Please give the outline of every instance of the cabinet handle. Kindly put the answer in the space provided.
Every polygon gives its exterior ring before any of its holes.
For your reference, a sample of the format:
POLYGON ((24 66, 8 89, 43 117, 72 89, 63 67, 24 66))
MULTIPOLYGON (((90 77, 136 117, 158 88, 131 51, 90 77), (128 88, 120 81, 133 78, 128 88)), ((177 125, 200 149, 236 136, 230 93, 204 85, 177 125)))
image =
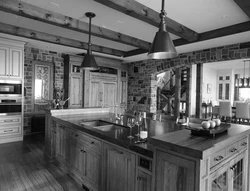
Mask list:
POLYGON ((235 170, 237 167, 236 163, 235 165, 234 165, 231 167, 230 168, 231 170, 235 170))
POLYGON ((91 144, 94 144, 94 141, 92 141, 91 144))
POLYGON ((78 134, 76 134, 75 137, 78 137, 78 134))
POLYGON ((247 142, 243 142, 242 141, 241 146, 246 146, 247 144, 247 142))
POLYGON ((119 154, 123 154, 123 152, 118 150, 114 148, 111 150, 113 150, 119 154))
POLYGON ((84 152, 84 150, 79 150, 82 152, 84 152))
POLYGON ((214 161, 219 161, 223 159, 223 156, 219 156, 215 158, 214 157, 214 161))
POLYGON ((141 176, 140 178, 138 175, 137 180, 141 180, 141 176))
POLYGON ((233 148, 229 150, 231 151, 229 152, 233 153, 238 150, 235 148, 233 148))
POLYGON ((12 130, 4 130, 4 132, 10 132, 14 130, 12 130))

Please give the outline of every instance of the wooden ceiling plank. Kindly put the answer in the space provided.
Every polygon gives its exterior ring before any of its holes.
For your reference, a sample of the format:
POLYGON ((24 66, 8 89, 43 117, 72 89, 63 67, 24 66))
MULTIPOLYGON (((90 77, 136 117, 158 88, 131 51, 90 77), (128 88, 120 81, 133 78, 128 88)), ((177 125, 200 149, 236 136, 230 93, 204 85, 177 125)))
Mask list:
POLYGON ((234 0, 237 5, 241 8, 246 15, 250 18, 250 1, 248 0, 234 0))
MULTIPOLYGON (((15 0, 0 0, 0 10, 6 12, 22 16, 28 18, 36 20, 54 25, 68 29, 88 34, 89 32, 89 24, 85 22, 57 13, 43 9, 21 1, 15 0)), ((92 25, 91 29, 92 31, 92 35, 110 40, 121 43, 147 50, 149 50, 151 43, 117 32, 104 28, 96 26, 97 25, 92 25)))
MULTIPOLYGON (((88 43, 83 42, 63 37, 49 34, 36 31, 19 27, 3 23, 0 22, 0 32, 3 33, 12 35, 26 38, 41 41, 47 42, 60 45, 67 46, 80 49, 84 49, 87 50, 88 48, 88 43)), ((92 51, 106 54, 116 56, 122 57, 124 54, 122 51, 97 45, 92 44, 91 47, 92 51)))
MULTIPOLYGON (((159 13, 150 8, 143 5, 134 0, 93 0, 111 8, 123 13, 140 20, 156 27, 159 27, 160 20, 159 15, 159 13)), ((167 17, 166 18, 167 30, 171 33, 181 37, 189 41, 195 41, 198 39, 199 35, 194 31, 175 21, 167 17)))
MULTIPOLYGON (((175 46, 176 47, 202 41, 209 40, 216 38, 232 35, 244 32, 250 31, 250 21, 246 21, 248 22, 245 22, 222 28, 206 32, 202 33, 200 33, 200 39, 194 42, 190 42, 182 38, 183 39, 177 39, 173 41, 173 42, 175 46)), ((134 50, 125 52, 124 55, 124 57, 128 57, 133 56, 144 53, 146 53, 147 52, 141 49, 136 49, 134 50)))

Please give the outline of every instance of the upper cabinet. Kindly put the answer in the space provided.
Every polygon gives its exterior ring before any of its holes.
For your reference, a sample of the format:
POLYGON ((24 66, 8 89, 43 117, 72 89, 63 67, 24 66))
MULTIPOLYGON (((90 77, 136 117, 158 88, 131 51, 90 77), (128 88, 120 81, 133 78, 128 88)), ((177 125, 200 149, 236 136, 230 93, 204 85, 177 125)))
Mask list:
POLYGON ((9 40, 11 39, 6 39, 0 38, 0 69, 1 67, 0 73, 0 77, 3 78, 23 78, 23 66, 24 42, 9 40))
POLYGON ((218 70, 217 81, 218 86, 217 87, 217 95, 218 101, 226 100, 228 101, 232 101, 233 96, 233 71, 231 70, 218 70))
POLYGON ((64 106, 71 108, 78 108, 82 107, 82 100, 83 74, 82 70, 80 70, 81 63, 82 61, 82 57, 76 56, 65 55, 64 58, 64 90, 65 92, 64 99, 71 98, 65 103, 66 105, 64 106))

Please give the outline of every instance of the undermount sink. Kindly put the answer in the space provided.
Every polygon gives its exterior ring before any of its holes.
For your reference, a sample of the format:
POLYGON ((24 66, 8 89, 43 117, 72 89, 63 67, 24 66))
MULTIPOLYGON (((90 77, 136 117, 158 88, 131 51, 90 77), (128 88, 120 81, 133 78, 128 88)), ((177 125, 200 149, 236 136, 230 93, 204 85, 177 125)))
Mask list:
POLYGON ((111 131, 116 130, 123 129, 125 128, 114 124, 109 124, 111 125, 107 125, 92 127, 95 129, 97 129, 103 131, 111 131))
POLYGON ((81 125, 89 126, 90 127, 94 127, 101 126, 110 125, 110 123, 100 120, 93 120, 91 121, 86 121, 81 123, 81 125))

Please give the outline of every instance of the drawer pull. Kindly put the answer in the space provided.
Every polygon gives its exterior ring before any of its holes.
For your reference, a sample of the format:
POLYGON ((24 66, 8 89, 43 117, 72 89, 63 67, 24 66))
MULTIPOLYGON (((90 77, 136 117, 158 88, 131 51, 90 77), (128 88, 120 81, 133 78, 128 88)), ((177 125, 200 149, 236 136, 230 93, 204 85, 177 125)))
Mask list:
POLYGON ((229 150, 231 151, 229 152, 233 153, 237 151, 237 149, 235 148, 233 148, 229 150))
POLYGON ((91 144, 94 144, 94 141, 92 141, 91 144))
POLYGON ((243 142, 242 141, 241 146, 246 146, 247 144, 247 142, 243 142))
POLYGON ((12 122, 14 120, 4 120, 4 122, 12 122))
POLYGON ((114 148, 112 149, 119 154, 123 154, 123 152, 118 150, 114 148))
POLYGON ((14 130, 4 130, 4 132, 12 132, 14 130))
POLYGON ((137 180, 141 180, 141 176, 140 178, 138 175, 137 180))
POLYGON ((84 150, 79 150, 82 152, 84 152, 84 150))
POLYGON ((78 134, 76 134, 75 137, 78 137, 78 134))
POLYGON ((223 156, 219 156, 215 158, 214 157, 214 161, 219 161, 223 159, 223 156))

